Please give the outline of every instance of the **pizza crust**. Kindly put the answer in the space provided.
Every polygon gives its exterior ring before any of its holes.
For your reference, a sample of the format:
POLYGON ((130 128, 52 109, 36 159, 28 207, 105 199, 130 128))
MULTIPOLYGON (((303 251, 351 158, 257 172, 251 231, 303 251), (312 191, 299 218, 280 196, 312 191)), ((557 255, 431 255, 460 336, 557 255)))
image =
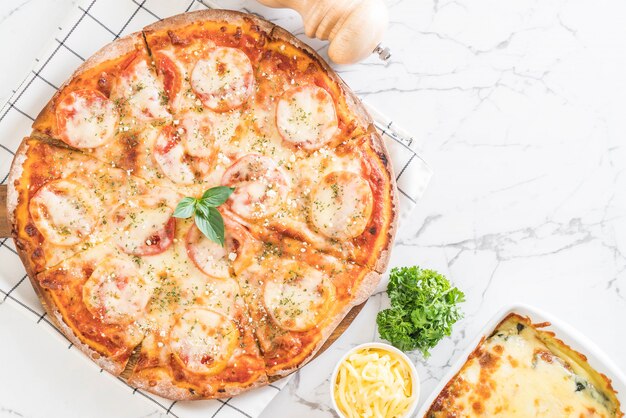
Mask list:
POLYGON ((116 362, 101 355, 80 340, 69 326, 64 321, 61 313, 55 306, 54 302, 46 289, 42 288, 36 278, 29 275, 29 279, 47 314, 51 319, 53 323, 64 335, 68 340, 101 368, 116 376, 120 375, 124 371, 125 363, 116 362))
POLYGON ((136 50, 137 46, 142 45, 143 41, 142 32, 135 32, 120 38, 113 42, 104 46, 100 49, 75 70, 66 83, 59 88, 60 91, 73 80, 89 70, 98 66, 107 61, 118 58, 136 50))
POLYGON ((20 182, 24 169, 23 165, 27 158, 28 144, 24 139, 15 154, 11 167, 9 171, 9 176, 7 182, 7 205, 8 221, 13 227, 12 233, 15 234, 16 216, 15 211, 17 210, 19 195, 19 191, 17 185, 20 182))
MULTIPOLYGON (((191 393, 188 389, 182 388, 173 384, 170 380, 157 380, 155 385, 150 383, 155 381, 147 376, 131 374, 128 379, 128 383, 133 386, 159 395, 168 399, 177 400, 184 400, 207 399, 195 394, 191 393)), ((268 381, 267 377, 263 376, 247 386, 235 387, 230 387, 220 391, 217 397, 222 398, 226 398, 235 396, 253 389, 267 385, 268 381)))
POLYGON ((241 25, 247 21, 251 21, 264 31, 269 33, 276 26, 267 20, 248 14, 232 10, 209 9, 190 12, 173 16, 154 23, 144 28, 143 33, 167 29, 174 29, 186 26, 197 22, 210 20, 215 21, 222 21, 229 24, 236 25, 241 25))
MULTIPOLYGON (((392 190, 391 202, 392 208, 391 219, 389 223, 389 229, 387 233, 387 238, 385 244, 382 248, 378 259, 372 268, 379 273, 384 273, 388 265, 391 254, 391 251, 397 230, 399 214, 399 203, 396 179, 391 164, 391 157, 384 143, 384 140, 374 127, 374 133, 371 134, 371 146, 384 164, 385 173, 390 182, 392 190)), ((374 290, 375 286, 371 289, 374 290)))
POLYGON ((17 212, 19 204, 20 190, 24 189, 24 186, 21 182, 21 178, 24 173, 24 164, 27 159, 27 154, 29 146, 25 137, 22 141, 14 157, 9 173, 7 184, 7 213, 11 227, 11 231, 15 246, 18 250, 18 254, 25 268, 28 275, 32 282, 35 275, 35 267, 32 260, 25 251, 21 251, 19 246, 17 224, 17 212))

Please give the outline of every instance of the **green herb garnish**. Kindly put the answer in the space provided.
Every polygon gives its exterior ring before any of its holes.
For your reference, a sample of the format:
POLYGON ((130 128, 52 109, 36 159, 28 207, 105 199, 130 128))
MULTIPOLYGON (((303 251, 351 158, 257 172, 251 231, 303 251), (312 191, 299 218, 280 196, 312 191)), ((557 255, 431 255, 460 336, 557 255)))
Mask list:
POLYGON ((377 321, 380 337, 388 341, 397 348, 404 351, 419 350, 425 358, 430 356, 429 350, 435 347, 438 342, 445 336, 451 336, 452 325, 458 321, 463 316, 457 304, 465 300, 464 293, 457 288, 451 286, 450 282, 442 275, 432 270, 422 269, 414 265, 413 267, 392 268, 390 275, 390 279, 387 289, 391 302, 391 308, 378 312, 377 321))
POLYGON ((201 198, 185 197, 179 202, 174 212, 173 216, 177 218, 187 218, 194 217, 194 221, 199 230, 209 239, 214 242, 224 246, 224 224, 223 219, 217 207, 226 201, 235 189, 230 187, 222 186, 218 186, 209 189, 205 191, 201 198))

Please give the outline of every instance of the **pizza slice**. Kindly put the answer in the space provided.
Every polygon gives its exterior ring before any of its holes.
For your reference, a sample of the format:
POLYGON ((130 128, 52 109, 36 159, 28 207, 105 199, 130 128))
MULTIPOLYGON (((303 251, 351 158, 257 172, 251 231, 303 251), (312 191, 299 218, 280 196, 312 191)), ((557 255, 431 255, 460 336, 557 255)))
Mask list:
POLYGON ((180 196, 175 192, 149 183, 130 175, 126 171, 111 167, 82 153, 42 139, 26 138, 16 154, 9 183, 14 187, 9 188, 8 212, 14 227, 13 234, 28 273, 33 275, 112 237, 127 246, 127 252, 157 251, 167 234, 164 224, 170 217, 180 196), (132 237, 135 241, 131 245, 125 236, 132 237))
MULTIPOLYGON (((37 275, 34 284, 55 320, 73 342, 103 368, 119 376, 126 368, 130 369, 129 383, 173 399, 188 399, 230 396, 266 382, 265 368, 249 324, 249 317, 238 283, 229 273, 239 247, 228 233, 228 246, 224 248, 205 239, 190 220, 177 220, 174 224, 174 234, 162 244, 163 252, 135 254, 113 237, 66 260, 60 264, 37 275), (132 354, 139 345, 136 361, 128 363, 132 354)), ((126 239, 133 243, 132 235, 126 239)))
POLYGON ((162 127, 162 144, 169 144, 156 153, 157 159, 168 160, 161 166, 168 177, 181 184, 192 181, 203 182, 218 181, 227 168, 246 154, 257 153, 286 163, 295 156, 303 156, 324 146, 331 148, 349 139, 365 133, 371 121, 360 109, 341 80, 326 66, 320 63, 314 51, 303 44, 291 41, 289 36, 270 23, 241 14, 211 10, 186 14, 144 28, 147 45, 153 57, 157 72, 166 90, 171 111, 174 115, 171 125, 162 127), (206 173, 192 167, 210 167, 206 173))
POLYGON ((236 232, 240 227, 226 218, 226 245, 222 247, 206 238, 190 220, 177 220, 176 237, 170 250, 154 257, 143 257, 140 262, 154 286, 153 296, 146 310, 144 325, 145 337, 142 343, 137 360, 128 379, 132 385, 150 390, 172 399, 189 399, 222 397, 231 396, 267 382, 263 360, 259 353, 250 323, 250 317, 237 281, 231 276, 232 266, 237 263, 238 254, 246 250, 239 243, 236 232))
POLYGON ((293 151, 302 151, 309 153, 324 147, 333 148, 348 140, 366 134, 372 122, 355 96, 324 60, 320 58, 314 50, 283 29, 275 26, 270 33, 261 59, 255 69, 255 74, 257 86, 254 101, 250 103, 249 117, 252 123, 248 124, 251 138, 260 137, 268 143, 280 143, 281 147, 293 151))
POLYGON ((388 157, 377 133, 347 141, 334 149, 324 147, 307 155, 294 154, 286 161, 255 153, 244 155, 226 170, 222 178, 222 184, 236 188, 225 206, 241 224, 246 225, 253 234, 263 240, 281 240, 285 236, 302 242, 314 249, 380 271, 386 266, 389 248, 394 237, 397 203, 394 199, 395 180, 391 173, 388 157))
POLYGON ((230 11, 206 10, 179 15, 149 26, 143 29, 147 45, 166 90, 172 112, 179 115, 192 111, 210 118, 215 115, 203 112, 207 109, 214 113, 240 113, 246 123, 250 122, 258 128, 257 133, 268 135, 268 124, 273 125, 271 130, 292 145, 309 150, 316 149, 325 144, 364 134, 371 120, 338 76, 309 46, 297 40, 289 33, 267 21, 246 14, 230 11), (274 110, 279 107, 279 115, 286 120, 299 115, 302 123, 293 130, 284 130, 276 128, 274 110), (315 120, 304 120, 301 108, 311 104, 311 111, 319 102, 323 105, 306 118, 315 120), (319 121, 324 126, 316 126, 319 121))
POLYGON ((351 308, 365 301, 379 281, 379 274, 356 264, 323 254, 300 242, 284 238, 278 244, 259 240, 243 227, 238 226, 238 246, 244 250, 239 252, 232 271, 237 279, 248 308, 251 324, 265 362, 266 371, 270 378, 287 375, 311 359, 351 308))
POLYGON ((191 186, 201 181, 208 170, 210 161, 187 161, 175 134, 176 129, 169 107, 167 92, 156 72, 141 33, 135 33, 106 46, 79 67, 67 83, 62 86, 34 122, 33 127, 36 132, 62 141, 70 147, 92 156, 114 167, 120 168, 138 177, 192 194, 203 188, 191 186))
POLYGON ((254 70, 262 56, 268 35, 273 26, 268 22, 238 12, 214 10, 206 10, 179 15, 151 25, 143 29, 148 48, 154 59, 157 71, 165 87, 172 111, 177 114, 182 114, 192 111, 203 114, 209 118, 221 113, 230 113, 246 106, 253 97, 256 89, 254 70))
POLYGON ((167 107, 167 102, 164 89, 155 76, 141 33, 134 33, 104 47, 82 64, 52 98, 33 123, 33 130, 61 140, 69 146, 79 149, 89 150, 105 146, 121 134, 138 131, 151 124, 158 124, 171 117, 167 107))
POLYGON ((139 321, 151 297, 153 285, 144 277, 133 257, 125 253, 108 241, 91 247, 32 277, 31 281, 46 310, 57 326, 72 342, 102 368, 116 375, 122 373, 134 349, 143 340, 144 335, 139 321))
POLYGON ((210 12, 191 13, 171 18, 144 28, 145 39, 158 75, 159 83, 163 85, 169 109, 174 116, 157 129, 152 138, 142 138, 146 150, 142 154, 154 159, 159 176, 181 188, 187 189, 191 195, 200 195, 203 191, 219 182, 224 166, 224 156, 220 152, 221 145, 233 139, 239 127, 243 108, 254 90, 253 66, 264 42, 264 32, 253 20, 237 13, 210 12), (207 13, 224 19, 217 21, 198 20, 207 13))

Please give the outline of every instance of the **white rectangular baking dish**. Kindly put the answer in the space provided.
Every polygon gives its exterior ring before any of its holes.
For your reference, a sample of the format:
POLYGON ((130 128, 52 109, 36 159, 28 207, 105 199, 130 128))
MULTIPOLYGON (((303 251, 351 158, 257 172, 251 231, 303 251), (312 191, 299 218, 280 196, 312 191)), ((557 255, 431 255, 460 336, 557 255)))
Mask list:
POLYGON ((475 349, 484 337, 488 337, 499 323, 510 313, 516 313, 523 316, 528 316, 533 323, 549 322, 551 325, 542 329, 554 332, 558 338, 573 349, 586 356, 591 367, 607 376, 612 382, 613 388, 618 392, 617 396, 620 402, 622 411, 626 406, 626 376, 597 346, 565 322, 537 308, 522 303, 504 308, 488 321, 478 336, 474 339, 451 369, 439 383, 435 389, 427 398, 418 411, 416 417, 423 418, 431 405, 445 386, 459 371, 466 362, 468 357, 475 349))

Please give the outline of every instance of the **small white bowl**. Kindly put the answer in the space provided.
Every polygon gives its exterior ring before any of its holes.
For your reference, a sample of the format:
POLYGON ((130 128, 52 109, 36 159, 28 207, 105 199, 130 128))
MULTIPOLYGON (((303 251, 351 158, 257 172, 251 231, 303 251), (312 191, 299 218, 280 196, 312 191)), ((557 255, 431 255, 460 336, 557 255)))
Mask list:
POLYGON ((348 356, 357 351, 368 348, 374 348, 384 350, 397 355, 405 361, 409 367, 412 384, 412 393, 414 397, 414 402, 408 407, 406 414, 401 418, 411 417, 417 409, 420 392, 420 380, 415 366, 409 357, 404 353, 398 349, 388 344, 382 343, 373 342, 361 344, 355 347, 346 352, 341 358, 335 367, 331 377, 330 394, 332 405, 340 418, 345 418, 345 415, 341 411, 336 402, 334 394, 334 390, 340 365, 344 362, 348 356))

